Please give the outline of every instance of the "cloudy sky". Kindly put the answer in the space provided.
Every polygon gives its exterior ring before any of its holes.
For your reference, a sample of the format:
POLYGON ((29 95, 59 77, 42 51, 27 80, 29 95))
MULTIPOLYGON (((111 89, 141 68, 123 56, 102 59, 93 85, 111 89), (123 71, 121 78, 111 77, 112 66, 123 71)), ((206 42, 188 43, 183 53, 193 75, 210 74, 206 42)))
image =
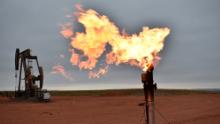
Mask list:
POLYGON ((77 68, 72 66, 69 62, 70 55, 68 52, 69 42, 62 37, 59 33, 61 25, 69 20, 64 15, 72 13, 76 10, 74 5, 80 3, 86 9, 90 8, 94 9, 100 13, 108 16, 120 29, 125 29, 129 34, 141 32, 143 26, 156 27, 170 27, 171 33, 166 40, 164 49, 160 54, 162 59, 157 67, 155 68, 154 79, 157 83, 159 88, 220 88, 220 13, 220 0, 168 0, 164 1, 154 0, 101 0, 30 0, 1 0, 0 3, 0 90, 13 90, 15 87, 14 55, 16 47, 22 49, 31 48, 33 54, 38 56, 40 64, 44 67, 45 77, 45 88, 50 89, 66 89, 70 90, 85 89, 98 89, 121 88, 137 88, 142 86, 140 79, 141 70, 125 65, 115 66, 111 66, 108 73, 99 79, 89 79, 86 71, 82 71, 77 68), (66 70, 72 74, 72 80, 65 79, 63 76, 51 74, 52 67, 57 64, 65 65, 66 70), (65 58, 60 57, 61 53, 65 58))

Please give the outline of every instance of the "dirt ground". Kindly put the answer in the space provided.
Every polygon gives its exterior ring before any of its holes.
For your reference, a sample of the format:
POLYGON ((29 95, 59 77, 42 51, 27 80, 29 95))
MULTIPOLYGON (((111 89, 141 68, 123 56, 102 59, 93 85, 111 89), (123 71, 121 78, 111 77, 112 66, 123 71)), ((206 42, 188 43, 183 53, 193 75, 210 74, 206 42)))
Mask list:
MULTIPOLYGON (((53 96, 51 102, 47 103, 41 103, 20 101, 16 101, 9 99, 5 97, 0 97, 0 124, 144 124, 144 111, 143 107, 138 104, 143 103, 144 97, 142 96, 53 96)), ((220 124, 220 94, 193 94, 191 95, 176 95, 160 96, 156 96, 156 124, 220 124)))

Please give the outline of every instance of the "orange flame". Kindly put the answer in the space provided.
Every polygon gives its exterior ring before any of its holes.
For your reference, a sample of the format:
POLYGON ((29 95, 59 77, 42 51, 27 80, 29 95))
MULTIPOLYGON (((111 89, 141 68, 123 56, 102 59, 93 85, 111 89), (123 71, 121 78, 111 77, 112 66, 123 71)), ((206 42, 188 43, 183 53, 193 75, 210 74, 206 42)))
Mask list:
POLYGON ((144 72, 150 64, 156 65, 160 58, 158 54, 162 49, 164 45, 164 39, 168 36, 170 32, 170 28, 155 28, 151 29, 148 27, 143 27, 142 32, 137 34, 127 35, 124 31, 120 32, 118 28, 114 23, 110 21, 108 17, 104 15, 101 15, 94 10, 90 9, 85 11, 81 6, 77 5, 78 10, 75 14, 77 18, 79 23, 83 25, 85 29, 85 32, 74 32, 73 34, 72 27, 68 24, 63 26, 61 30, 61 34, 66 38, 70 39, 71 45, 73 49, 80 51, 80 53, 74 52, 72 49, 72 55, 70 61, 72 64, 77 66, 82 69, 90 70, 89 75, 90 78, 96 77, 100 77, 100 75, 104 75, 108 69, 108 65, 113 64, 130 64, 131 66, 135 66, 141 68, 144 72), (105 67, 98 69, 98 72, 93 72, 94 68, 96 67, 98 62, 100 58, 106 50, 106 45, 109 44, 112 50, 105 55, 105 67))
POLYGON ((62 29, 60 33, 66 38, 68 38, 72 36, 73 34, 73 28, 71 24, 72 23, 67 23, 61 26, 62 29))
POLYGON ((73 79, 71 75, 71 73, 65 71, 65 70, 64 66, 57 64, 59 65, 56 65, 52 67, 53 71, 50 73, 55 74, 60 74, 67 79, 72 80, 73 79))
POLYGON ((99 68, 99 70, 97 72, 89 71, 89 78, 98 78, 102 75, 106 74, 108 70, 108 66, 107 66, 103 68, 99 68))

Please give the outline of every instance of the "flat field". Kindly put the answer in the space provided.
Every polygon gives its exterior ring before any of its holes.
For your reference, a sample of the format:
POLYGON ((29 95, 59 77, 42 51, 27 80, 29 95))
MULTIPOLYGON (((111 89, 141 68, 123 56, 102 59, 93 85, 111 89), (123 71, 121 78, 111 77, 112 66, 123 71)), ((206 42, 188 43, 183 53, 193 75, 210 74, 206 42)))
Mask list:
MULTIPOLYGON (((144 124, 144 107, 142 103, 144 103, 144 97, 141 90, 112 90, 108 91, 53 91, 52 94, 53 95, 51 101, 46 103, 33 101, 17 100, 3 96, 3 95, 9 93, 1 93, 0 100, 0 124, 144 124)), ((174 90, 158 90, 155 98, 156 106, 156 124, 220 124, 220 93, 213 93, 193 91, 181 90, 182 91, 174 90)))

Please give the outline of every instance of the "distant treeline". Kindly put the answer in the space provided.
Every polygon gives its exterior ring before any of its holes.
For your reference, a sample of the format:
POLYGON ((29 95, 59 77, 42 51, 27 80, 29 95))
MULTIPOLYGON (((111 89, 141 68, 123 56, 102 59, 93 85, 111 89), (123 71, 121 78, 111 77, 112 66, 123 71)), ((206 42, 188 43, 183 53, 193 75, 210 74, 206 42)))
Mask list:
MULTIPOLYGON (((115 90, 90 90, 72 91, 57 91, 53 90, 48 92, 50 92, 52 96, 120 96, 131 95, 140 96, 144 95, 144 93, 143 89, 119 89, 115 90)), ((155 95, 158 96, 176 95, 185 95, 190 94, 213 93, 218 93, 216 92, 211 92, 207 90, 182 90, 164 89, 160 89, 155 91, 155 95)), ((0 96, 13 97, 14 95, 14 91, 0 91, 0 96)))

